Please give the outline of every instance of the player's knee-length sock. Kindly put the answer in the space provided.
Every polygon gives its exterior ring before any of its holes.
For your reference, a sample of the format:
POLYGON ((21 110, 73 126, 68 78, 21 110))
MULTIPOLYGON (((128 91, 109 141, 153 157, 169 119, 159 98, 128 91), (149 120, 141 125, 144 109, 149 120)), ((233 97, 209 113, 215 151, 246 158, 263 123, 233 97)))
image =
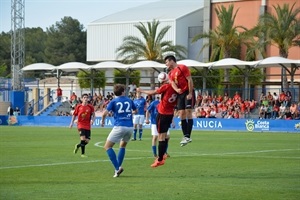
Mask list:
POLYGON ((142 137, 143 131, 142 127, 140 130, 139 128, 139 139, 143 138, 142 137))
POLYGON ((158 150, 158 152, 159 156, 158 161, 162 161, 163 160, 163 156, 165 153, 166 142, 164 141, 159 141, 158 150))
POLYGON ((157 156, 157 146, 155 145, 152 146, 152 151, 154 156, 157 156))
POLYGON ((110 148, 106 150, 106 152, 113 165, 115 168, 115 170, 119 170, 119 164, 116 157, 115 151, 111 148, 110 148))
POLYGON ((122 146, 119 150, 118 156, 118 160, 119 166, 123 166, 122 165, 125 155, 125 148, 123 147, 122 146))
POLYGON ((165 141, 165 153, 167 153, 168 147, 169 138, 166 138, 165 141))
POLYGON ((136 139, 137 129, 134 129, 133 134, 133 139, 136 139))
POLYGON ((184 120, 181 120, 181 125, 182 131, 184 136, 187 137, 188 136, 187 127, 187 123, 186 119, 182 119, 184 120))
POLYGON ((189 135, 190 138, 193 127, 193 119, 188 119, 187 124, 187 132, 188 130, 187 134, 189 135))
POLYGON ((85 154, 85 147, 86 143, 85 140, 81 140, 80 147, 81 145, 81 153, 84 154, 85 154))

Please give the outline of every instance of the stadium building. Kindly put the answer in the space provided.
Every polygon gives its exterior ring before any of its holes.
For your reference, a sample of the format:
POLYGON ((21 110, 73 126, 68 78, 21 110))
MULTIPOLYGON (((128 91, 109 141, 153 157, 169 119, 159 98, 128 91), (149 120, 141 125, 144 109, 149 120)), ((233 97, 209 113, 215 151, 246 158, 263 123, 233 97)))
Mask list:
MULTIPOLYGON (((213 29, 218 25, 218 20, 214 9, 222 5, 226 7, 232 4, 234 5, 234 10, 238 10, 235 22, 236 26, 241 25, 249 29, 253 27, 257 24, 260 15, 266 12, 275 13, 273 6, 282 5, 288 3, 290 7, 295 3, 294 8, 300 8, 300 2, 293 0, 209 0, 202 1, 194 0, 180 1, 168 0, 162 0, 122 11, 102 18, 94 21, 89 24, 87 30, 87 61, 92 61, 97 62, 109 60, 117 60, 116 50, 122 43, 124 36, 133 35, 138 37, 142 37, 138 30, 133 26, 139 23, 143 23, 150 22, 154 19, 161 21, 159 29, 170 24, 171 28, 164 39, 174 41, 174 45, 184 45, 188 50, 187 58, 205 62, 209 62, 209 49, 207 48, 199 55, 200 50, 204 42, 207 42, 202 40, 192 44, 191 41, 196 34, 213 29)), ((269 67, 265 69, 266 79, 263 84, 279 93, 281 82, 281 67, 269 67)), ((289 54, 288 58, 293 59, 300 59, 300 51, 299 47, 293 47, 289 49, 289 54)), ((275 46, 267 46, 267 57, 275 56, 279 56, 279 49, 275 46)), ((300 77, 300 70, 297 70, 295 76, 295 93, 299 93, 300 77)))

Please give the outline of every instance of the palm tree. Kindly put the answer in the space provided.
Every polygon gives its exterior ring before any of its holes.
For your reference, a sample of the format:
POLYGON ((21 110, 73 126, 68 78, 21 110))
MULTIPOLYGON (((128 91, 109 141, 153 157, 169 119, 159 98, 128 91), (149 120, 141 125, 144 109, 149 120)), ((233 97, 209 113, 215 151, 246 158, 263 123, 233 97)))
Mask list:
MULTIPOLYGON (((186 55, 187 51, 185 47, 180 45, 173 45, 173 41, 167 41, 163 40, 166 34, 172 26, 164 26, 158 33, 158 27, 160 23, 158 20, 154 20, 151 22, 147 22, 147 26, 141 22, 137 25, 134 26, 139 30, 142 35, 142 39, 136 36, 128 36, 124 37, 122 45, 116 49, 118 59, 119 58, 122 57, 124 63, 133 63, 139 60, 143 60, 162 61, 163 59, 163 55, 168 52, 173 52, 178 59, 182 59, 186 55)), ((154 76, 155 71, 153 71, 151 77, 151 87, 154 88, 155 81, 154 76)))
MULTIPOLYGON (((265 33, 265 39, 266 44, 269 44, 277 46, 279 50, 279 55, 282 57, 287 58, 289 49, 293 46, 300 46, 300 21, 299 16, 300 12, 300 8, 294 8, 296 3, 294 3, 290 10, 289 4, 285 4, 281 7, 278 5, 273 7, 276 12, 276 16, 270 13, 266 13, 260 17, 258 25, 259 29, 265 33)), ((288 71, 292 77, 296 70, 296 66, 290 70, 286 68, 282 67, 282 89, 288 89, 288 84, 287 80, 286 71, 288 71)))
POLYGON ((122 57, 124 62, 128 63, 132 63, 141 60, 145 60, 162 61, 164 53, 171 52, 175 53, 178 59, 182 59, 187 52, 186 47, 179 45, 173 45, 171 41, 165 41, 163 40, 166 34, 172 26, 164 26, 158 33, 158 27, 160 23, 158 20, 153 20, 151 23, 147 21, 147 26, 141 22, 135 26, 140 32, 142 34, 143 40, 136 36, 128 36, 124 37, 123 42, 121 46, 117 48, 118 58, 122 57))
MULTIPOLYGON (((192 41, 193 43, 201 39, 208 39, 208 43, 203 44, 200 54, 206 48, 210 47, 211 49, 210 61, 214 61, 219 60, 224 58, 228 58, 232 57, 235 52, 240 48, 243 39, 246 35, 239 32, 238 29, 247 30, 244 26, 234 26, 235 19, 238 11, 238 8, 234 14, 234 7, 232 3, 228 8, 228 11, 223 5, 220 7, 214 9, 216 13, 219 21, 219 25, 213 30, 209 30, 208 32, 201 33, 195 36, 192 41)), ((224 74, 224 82, 229 83, 229 69, 225 69, 224 74)), ((228 88, 228 85, 225 86, 228 88)))

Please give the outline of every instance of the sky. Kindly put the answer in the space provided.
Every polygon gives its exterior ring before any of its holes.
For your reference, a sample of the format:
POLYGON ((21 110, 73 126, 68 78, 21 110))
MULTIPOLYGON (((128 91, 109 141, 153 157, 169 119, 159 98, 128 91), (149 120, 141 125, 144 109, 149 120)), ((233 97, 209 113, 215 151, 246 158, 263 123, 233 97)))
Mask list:
MULTIPOLYGON (((84 27, 86 29, 89 23, 106 16, 123 10, 152 2, 155 2, 159 0, 25 0, 25 27, 31 28, 36 27, 40 27, 45 30, 56 23, 62 21, 60 20, 66 16, 69 16, 73 18, 78 20, 84 27)), ((11 0, 0 0, 0 32, 9 32, 11 28, 11 0)))

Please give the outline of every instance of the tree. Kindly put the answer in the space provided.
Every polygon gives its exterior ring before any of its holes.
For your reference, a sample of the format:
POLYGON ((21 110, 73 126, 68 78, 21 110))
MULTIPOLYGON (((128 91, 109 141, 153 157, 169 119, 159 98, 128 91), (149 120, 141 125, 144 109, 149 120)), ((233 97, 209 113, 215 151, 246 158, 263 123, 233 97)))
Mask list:
POLYGON ((126 85, 126 80, 128 77, 128 82, 131 83, 138 83, 135 85, 139 86, 140 80, 140 71, 133 70, 129 71, 123 70, 114 70, 114 83, 117 83, 126 85))
MULTIPOLYGON (((266 44, 270 44, 278 47, 280 56, 286 58, 288 57, 288 53, 289 49, 293 46, 299 46, 300 42, 300 20, 299 16, 300 12, 300 8, 294 8, 296 3, 294 3, 290 9, 289 4, 285 4, 281 7, 278 5, 272 7, 275 9, 276 15, 272 15, 271 13, 265 13, 264 15, 260 16, 258 24, 255 28, 260 32, 264 32, 265 36, 266 44)), ((282 68, 282 89, 288 89, 288 85, 286 72, 287 68, 282 68)), ((290 70, 291 77, 295 71, 296 66, 290 70)))
POLYGON ((124 37, 122 45, 118 49, 117 47, 118 58, 123 57, 123 60, 127 62, 133 63, 139 60, 145 60, 162 61, 164 53, 169 52, 174 52, 178 59, 184 58, 187 51, 185 47, 180 45, 173 45, 171 41, 165 41, 163 40, 166 34, 172 26, 164 26, 158 33, 158 27, 160 23, 158 20, 153 20, 151 23, 147 21, 147 26, 141 22, 137 25, 134 26, 139 30, 143 37, 144 41, 138 37, 134 36, 128 36, 124 37))
POLYGON ((46 47, 45 44, 47 40, 47 36, 46 32, 44 32, 42 28, 26 28, 25 31, 25 47, 26 51, 25 58, 25 66, 34 63, 43 63, 45 60, 45 56, 44 51, 46 47))
MULTIPOLYGON (((166 34, 172 26, 167 26, 163 27, 159 32, 158 27, 160 23, 158 20, 154 20, 151 22, 147 22, 146 25, 140 22, 138 25, 135 25, 135 29, 136 27, 142 35, 143 40, 136 36, 128 36, 124 37, 122 45, 116 49, 118 59, 119 58, 123 57, 123 62, 128 63, 133 63, 139 60, 144 60, 163 61, 163 55, 168 52, 173 52, 179 60, 184 57, 187 52, 186 47, 179 45, 173 45, 172 41, 163 40, 166 34)), ((154 86, 154 72, 153 70, 151 79, 151 83, 152 89, 154 86)))
POLYGON ((5 69, 1 74, 2 77, 5 77, 9 75, 11 71, 11 49, 10 51, 11 46, 10 43, 11 45, 10 33, 6 33, 2 32, 0 35, 0 65, 2 69, 5 69), (3 67, 5 68, 2 68, 3 67))
POLYGON ((79 71, 77 74, 77 75, 79 82, 80 88, 91 88, 92 84, 92 79, 93 81, 93 88, 98 88, 98 92, 100 93, 100 89, 105 87, 106 82, 105 71, 99 71, 87 72, 79 71))
MULTIPOLYGON (((236 16, 238 12, 238 8, 235 13, 233 12, 234 8, 233 4, 228 6, 228 11, 223 5, 220 7, 214 9, 216 13, 219 21, 219 25, 213 30, 210 30, 207 32, 197 34, 192 40, 193 43, 201 39, 209 39, 207 44, 205 43, 200 51, 200 53, 206 48, 210 47, 211 49, 210 61, 214 61, 219 60, 225 58, 229 58, 233 57, 234 53, 239 49, 243 41, 247 39, 247 35, 239 32, 239 29, 246 31, 247 29, 242 26, 235 26, 234 24, 236 16)), ((224 74, 224 82, 227 83, 229 82, 229 69, 225 69, 224 74)), ((241 57, 239 54, 237 58, 241 57)))
POLYGON ((46 63, 55 65, 59 65, 64 63, 77 61, 78 62, 86 62, 86 32, 82 30, 85 28, 79 22, 79 21, 70 17, 64 17, 60 22, 56 22, 56 24, 47 29, 48 38, 46 44, 45 54, 46 58, 46 63))

